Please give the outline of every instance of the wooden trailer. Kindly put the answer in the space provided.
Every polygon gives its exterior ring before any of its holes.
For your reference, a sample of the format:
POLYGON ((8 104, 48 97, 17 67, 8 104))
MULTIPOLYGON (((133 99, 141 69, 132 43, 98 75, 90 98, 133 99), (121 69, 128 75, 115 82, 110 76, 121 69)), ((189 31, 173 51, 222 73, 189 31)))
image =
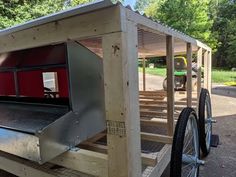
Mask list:
MULTIPOLYGON (((194 118, 194 111, 205 110, 205 103, 203 109, 199 107, 201 88, 211 91, 211 48, 199 41, 169 27, 154 21, 120 4, 113 4, 109 1, 97 1, 97 2, 85 5, 34 20, 21 25, 0 31, 0 60, 1 65, 9 53, 47 46, 54 46, 59 44, 75 42, 100 58, 103 66, 103 73, 99 76, 104 83, 105 127, 101 132, 77 142, 77 146, 69 147, 67 151, 50 160, 46 160, 40 163, 31 161, 30 157, 18 156, 16 151, 14 155, 1 149, 0 158, 0 168, 18 176, 44 177, 63 176, 130 177, 156 177, 161 176, 171 159, 175 159, 172 166, 177 162, 175 157, 170 154, 176 152, 172 148, 179 140, 173 142, 176 123, 181 111, 186 107, 194 108, 188 114, 194 118), (159 90, 149 91, 139 90, 138 65, 138 58, 146 58, 154 56, 166 56, 167 66, 167 91, 159 90), (174 55, 186 55, 188 60, 187 67, 187 92, 174 92, 174 55), (197 91, 192 93, 192 57, 194 53, 197 57, 198 77, 197 91), (204 65, 204 81, 202 84, 201 69, 204 65)), ((69 87, 68 99, 73 101, 71 111, 76 113, 76 108, 72 107, 78 94, 69 94, 76 91, 69 87)), ((73 68, 73 74, 69 73, 69 78, 80 74, 80 69, 76 70, 71 61, 73 57, 68 59, 69 67, 73 68)), ((196 164, 201 164, 199 153, 194 162, 196 164)), ((205 92, 204 98, 209 98, 210 93, 205 92)), ((41 60, 32 54, 32 60, 41 60)), ((207 119, 211 124, 211 116, 209 112, 207 119)), ((91 66, 87 71, 89 73, 95 68, 91 66)), ((210 107, 209 99, 206 108, 210 107)), ((76 84, 72 81, 71 85, 76 84)), ((144 89, 146 84, 144 80, 144 89)), ((76 53, 76 49, 72 53, 76 53)))

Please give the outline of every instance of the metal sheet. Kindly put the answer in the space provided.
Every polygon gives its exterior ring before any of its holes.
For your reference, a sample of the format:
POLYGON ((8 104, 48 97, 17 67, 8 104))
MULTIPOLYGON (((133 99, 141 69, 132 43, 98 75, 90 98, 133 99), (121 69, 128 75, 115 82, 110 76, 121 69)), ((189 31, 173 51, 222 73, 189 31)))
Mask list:
POLYGON ((35 105, 24 104, 10 103, 0 103, 0 127, 10 128, 9 129, 21 131, 34 134, 36 133, 53 122, 57 119, 64 115, 68 110, 51 107, 35 105))
POLYGON ((6 152, 31 160, 35 161, 39 161, 40 159, 39 143, 39 139, 35 136, 28 134, 23 133, 2 128, 0 128, 0 150, 6 152))

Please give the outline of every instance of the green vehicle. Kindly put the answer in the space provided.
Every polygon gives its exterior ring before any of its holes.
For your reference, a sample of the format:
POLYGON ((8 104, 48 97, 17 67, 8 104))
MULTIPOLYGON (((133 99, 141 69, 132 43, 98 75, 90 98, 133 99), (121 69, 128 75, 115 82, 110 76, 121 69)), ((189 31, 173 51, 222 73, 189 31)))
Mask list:
MULTIPOLYGON (((174 58, 174 65, 175 69, 174 74, 174 88, 175 90, 179 90, 186 91, 187 81, 187 59, 185 57, 179 56, 174 58)), ((193 64, 192 71, 192 90, 196 90, 197 84, 197 69, 196 64, 193 64)), ((166 90, 167 90, 167 78, 165 78, 163 82, 163 89, 166 90)))

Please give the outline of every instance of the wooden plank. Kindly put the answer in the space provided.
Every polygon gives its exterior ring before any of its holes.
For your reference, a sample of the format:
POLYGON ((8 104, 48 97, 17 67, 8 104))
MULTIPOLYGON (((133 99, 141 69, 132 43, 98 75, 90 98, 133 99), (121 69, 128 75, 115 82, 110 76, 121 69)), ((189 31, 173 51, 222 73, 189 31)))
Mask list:
POLYGON ((166 96, 166 92, 164 91, 139 91, 140 96, 141 95, 154 96, 159 96, 157 95, 162 96, 166 96))
POLYGON ((108 172, 107 155, 105 154, 95 152, 82 149, 73 149, 75 150, 71 150, 57 157, 51 161, 53 163, 62 166, 88 174, 101 177, 108 177, 108 172))
MULTIPOLYGON (((80 146, 89 150, 92 150, 93 151, 102 153, 107 154, 107 149, 109 148, 105 145, 98 144, 87 142, 83 144, 80 146)), ((157 163, 157 154, 156 156, 147 154, 145 153, 141 153, 142 164, 151 166, 155 166, 157 163)))
MULTIPOLYGON (((165 127, 166 129, 167 125, 167 119, 155 118, 149 118, 151 119, 143 118, 141 116, 141 125, 146 126, 150 126, 165 127)), ((177 121, 178 120, 175 120, 175 124, 177 121)))
POLYGON ((211 95, 212 83, 212 55, 211 51, 208 51, 208 78, 207 83, 208 81, 207 88, 208 90, 211 95))
MULTIPOLYGON (((149 105, 151 104, 147 105, 140 104, 140 109, 143 110, 148 109, 157 111, 155 110, 167 110, 167 105, 149 105)), ((178 111, 176 110, 181 110, 185 108, 187 106, 175 106, 175 110, 178 111)))
POLYGON ((201 79, 202 75, 201 77, 202 70, 201 72, 202 62, 202 57, 203 53, 202 52, 202 48, 199 48, 197 54, 197 100, 199 100, 201 89, 201 80, 202 78, 201 79))
POLYGON ((142 132, 141 133, 141 138, 142 140, 146 140, 150 141, 163 143, 168 144, 172 144, 172 142, 173 138, 170 136, 163 135, 150 133, 142 132))
MULTIPOLYGON (((140 114, 141 118, 143 115, 144 117, 147 116, 157 116, 160 117, 158 116, 165 118, 167 118, 167 113, 163 112, 154 111, 140 110, 140 114)), ((174 117, 178 117, 178 114, 174 113, 174 117)))
POLYGON ((0 169, 4 170, 12 174, 14 174, 21 177, 31 177, 29 176, 38 177, 56 177, 56 175, 52 174, 53 173, 49 174, 48 171, 44 171, 40 169, 37 169, 37 167, 33 167, 25 163, 22 163, 22 161, 17 161, 14 159, 9 158, 2 156, 0 156, 0 161, 1 161, 0 165, 0 169))
POLYGON ((146 169, 149 171, 149 173, 148 177, 161 177, 163 173, 170 161, 171 153, 171 145, 165 145, 162 149, 162 153, 159 154, 162 154, 159 159, 157 165, 153 168, 152 168, 150 173, 150 170, 151 169, 146 169))
POLYGON ((167 54, 166 58, 167 66, 167 117, 168 123, 167 128, 168 134, 169 136, 173 136, 174 130, 174 38, 171 36, 167 36, 166 39, 166 46, 167 54))
POLYGON ((130 22, 124 22, 128 30, 124 32, 110 34, 103 36, 103 42, 102 40, 104 59, 103 58, 104 76, 105 98, 105 104, 107 124, 108 161, 108 170, 109 176, 124 177, 134 177, 141 176, 141 153, 140 136, 138 136, 140 132, 140 127, 138 99, 138 71, 137 48, 138 44, 137 37, 137 26, 130 22))
POLYGON ((140 95, 139 98, 142 99, 146 99, 159 100, 163 100, 165 97, 166 96, 158 95, 153 96, 145 95, 140 95))
POLYGON ((143 91, 146 91, 146 70, 145 72, 146 66, 146 60, 144 56, 143 59, 143 64, 142 62, 143 68, 143 91))
POLYGON ((74 39, 90 37, 109 33, 114 32, 121 31, 123 30, 120 21, 121 21, 120 10, 119 6, 114 6, 109 8, 108 8, 89 13, 78 15, 68 18, 48 23, 31 28, 20 31, 1 37, 0 46, 0 53, 17 50, 35 47, 45 45, 62 42, 74 39))
MULTIPOLYGON (((140 100, 140 102, 139 100, 140 104, 154 104, 163 105, 167 105, 167 101, 161 100, 140 100)), ((174 104, 177 105, 186 105, 186 101, 175 101, 174 104)), ((192 101, 193 105, 197 103, 197 102, 198 101, 194 100, 192 101)))
POLYGON ((192 47, 191 43, 187 43, 187 105, 188 107, 192 107, 192 47))
POLYGON ((208 87, 208 51, 205 51, 204 54, 204 85, 203 83, 204 87, 205 88, 207 89, 208 87))

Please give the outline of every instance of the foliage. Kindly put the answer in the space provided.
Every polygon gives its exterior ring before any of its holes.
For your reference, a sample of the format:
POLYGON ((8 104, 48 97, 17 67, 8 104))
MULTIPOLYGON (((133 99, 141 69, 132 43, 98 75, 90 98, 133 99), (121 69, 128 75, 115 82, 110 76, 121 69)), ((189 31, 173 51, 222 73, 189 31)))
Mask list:
POLYGON ((62 9, 64 2, 63 0, 46 0, 48 1, 42 0, 13 0, 9 1, 5 0, 0 0, 0 28, 4 28, 12 26, 33 19, 52 13, 53 13, 62 9))
POLYGON ((211 29, 213 22, 214 21, 210 19, 209 13, 208 15, 209 7, 209 0, 174 0, 176 1, 170 0, 160 0, 156 1, 151 5, 146 8, 145 13, 153 18, 161 21, 161 22, 166 24, 182 32, 209 44, 214 47, 215 46, 214 41, 210 41, 210 39, 212 39, 211 33, 211 29))
MULTIPOLYGON (((53 13, 57 12, 64 9, 72 7, 77 5, 86 3, 94 1, 95 0, 0 0, 0 29, 6 28, 15 25, 34 19, 40 17, 53 13)), ((113 0, 114 2, 118 0, 113 0)), ((123 0, 119 1, 123 2, 123 0)))
POLYGON ((236 23, 236 0, 224 0, 219 3, 217 14, 217 17, 214 23, 213 29, 218 35, 219 46, 216 54, 217 60, 217 66, 228 66, 229 68, 236 67, 236 27, 235 29, 236 23))

